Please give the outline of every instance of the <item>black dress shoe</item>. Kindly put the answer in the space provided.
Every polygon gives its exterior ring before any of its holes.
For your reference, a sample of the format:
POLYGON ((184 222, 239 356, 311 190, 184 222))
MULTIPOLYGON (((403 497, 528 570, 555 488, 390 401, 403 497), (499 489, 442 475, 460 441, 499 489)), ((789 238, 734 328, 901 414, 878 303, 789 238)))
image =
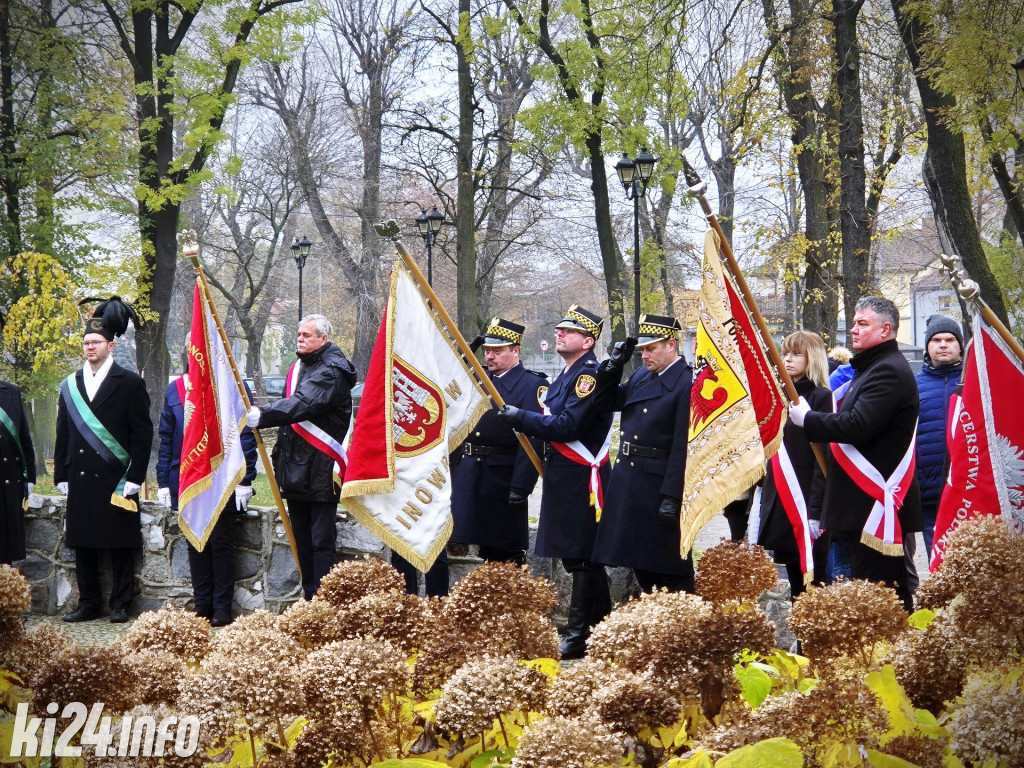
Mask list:
POLYGON ((127 610, 123 608, 115 608, 111 610, 109 619, 110 623, 125 623, 129 620, 127 610))
POLYGON ((74 623, 94 620, 100 618, 101 614, 98 609, 87 607, 79 607, 77 610, 64 616, 63 619, 66 622, 74 623))
POLYGON ((213 610, 212 606, 202 605, 191 605, 186 608, 186 610, 208 620, 212 619, 213 615, 213 610))
POLYGON ((233 616, 230 609, 216 608, 213 612, 212 618, 210 620, 211 627, 221 627, 229 625, 233 622, 233 616))

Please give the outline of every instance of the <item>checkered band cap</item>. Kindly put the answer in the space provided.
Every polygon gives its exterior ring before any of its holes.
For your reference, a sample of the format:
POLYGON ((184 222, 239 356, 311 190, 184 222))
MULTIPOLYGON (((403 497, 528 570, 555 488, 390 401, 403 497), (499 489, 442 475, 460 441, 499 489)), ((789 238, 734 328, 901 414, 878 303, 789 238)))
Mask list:
POLYGON ((565 317, 554 327, 581 331, 590 335, 596 340, 600 337, 604 324, 604 319, 575 304, 569 307, 565 317))
POLYGON ((496 317, 491 320, 483 334, 484 338, 483 346, 488 347, 511 345, 521 345, 525 326, 496 317))
POLYGON ((677 319, 673 317, 642 314, 639 319, 638 343, 640 347, 660 341, 679 337, 675 335, 682 330, 677 319))

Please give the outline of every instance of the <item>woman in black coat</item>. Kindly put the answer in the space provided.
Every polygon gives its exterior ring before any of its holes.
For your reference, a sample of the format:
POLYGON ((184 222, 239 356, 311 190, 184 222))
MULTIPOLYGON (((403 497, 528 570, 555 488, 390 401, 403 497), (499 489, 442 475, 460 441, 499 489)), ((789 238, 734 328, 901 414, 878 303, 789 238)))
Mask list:
MULTIPOLYGON (((806 573, 801 555, 810 541, 813 561, 813 584, 827 583, 827 565, 830 537, 819 529, 825 479, 803 430, 790 421, 785 425, 781 450, 768 464, 761 499, 758 544, 772 551, 775 562, 785 565, 793 599, 803 592, 812 573, 806 573), (778 476, 784 472, 787 455, 792 472, 788 476, 796 479, 798 489, 778 476), (804 536, 800 499, 795 498, 797 493, 802 497, 807 519, 808 535, 804 536)), ((832 393, 828 386, 829 371, 825 346, 818 334, 799 330, 783 340, 782 351, 785 366, 800 396, 806 399, 813 410, 830 412, 832 408, 832 393)))

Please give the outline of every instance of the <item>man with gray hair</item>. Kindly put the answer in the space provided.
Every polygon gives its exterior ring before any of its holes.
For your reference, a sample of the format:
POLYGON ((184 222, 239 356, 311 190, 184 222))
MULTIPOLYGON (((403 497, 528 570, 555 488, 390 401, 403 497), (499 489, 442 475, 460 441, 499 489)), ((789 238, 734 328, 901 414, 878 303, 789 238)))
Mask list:
POLYGON ((804 429, 809 441, 830 444, 826 490, 820 527, 832 531, 832 535, 848 542, 852 578, 882 582, 895 588, 907 611, 913 610, 913 599, 904 560, 903 540, 922 530, 921 498, 915 472, 915 434, 919 411, 918 387, 909 365, 897 346, 896 336, 899 315, 895 304, 882 296, 867 296, 858 301, 851 330, 853 379, 833 392, 837 405, 834 413, 812 411, 803 398, 790 406, 790 418, 804 429))
POLYGON ((288 503, 288 513, 296 540, 304 597, 309 601, 316 592, 322 579, 336 563, 336 514, 341 484, 342 444, 349 427, 352 409, 351 390, 356 381, 356 371, 344 354, 330 339, 332 327, 326 316, 314 314, 300 320, 297 337, 297 360, 288 373, 283 398, 262 407, 251 407, 249 414, 249 427, 280 427, 272 455, 275 473, 283 497, 288 503))

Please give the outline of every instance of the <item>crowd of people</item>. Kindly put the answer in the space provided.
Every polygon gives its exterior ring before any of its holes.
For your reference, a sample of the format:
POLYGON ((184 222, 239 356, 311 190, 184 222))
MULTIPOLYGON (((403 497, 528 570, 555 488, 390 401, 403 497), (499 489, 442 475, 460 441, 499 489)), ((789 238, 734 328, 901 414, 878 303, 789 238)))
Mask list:
MULTIPOLYGON (((606 566, 629 567, 642 590, 694 591, 694 559, 679 552, 681 505, 693 370, 680 350, 682 328, 675 317, 641 315, 636 337, 617 343, 603 363, 596 354, 605 320, 575 303, 555 327, 555 348, 565 366, 553 380, 525 368, 519 358, 525 326, 495 317, 470 346, 483 349, 488 374, 506 403, 487 412, 451 458, 453 543, 476 546, 482 559, 525 564, 528 545, 528 502, 540 474, 516 434, 524 434, 543 464, 542 491, 535 556, 560 559, 573 584, 561 651, 563 658, 583 657, 590 631, 612 608, 606 566), (618 451, 612 451, 613 416, 620 413, 618 451), (641 364, 623 377, 635 354, 641 364)), ((727 508, 733 538, 748 537, 764 546, 786 570, 794 599, 812 582, 821 584, 842 576, 885 582, 911 610, 917 579, 913 558, 917 531, 930 550, 936 510, 944 481, 946 408, 962 369, 963 332, 952 318, 933 315, 927 327, 925 364, 916 378, 896 342, 899 312, 885 297, 866 296, 857 303, 851 332, 852 354, 838 348, 829 355, 819 335, 801 330, 784 338, 781 355, 800 399, 791 405, 781 447, 757 489, 727 508), (824 446, 825 466, 815 457, 814 443, 824 446)), ((67 500, 66 545, 75 551, 78 605, 64 620, 85 621, 103 616, 99 579, 100 554, 107 549, 113 574, 108 620, 126 622, 132 601, 134 554, 141 546, 138 494, 145 479, 153 431, 147 392, 140 377, 113 362, 112 351, 132 315, 124 303, 114 299, 99 305, 83 331, 84 365, 60 384, 54 481, 67 500)), ((278 427, 272 462, 295 536, 305 598, 310 600, 337 559, 335 539, 339 492, 333 461, 312 434, 343 441, 350 425, 356 370, 333 341, 328 318, 311 314, 298 324, 297 360, 288 375, 284 397, 250 411, 242 439, 247 471, 201 552, 189 545, 195 611, 219 627, 231 622, 234 584, 231 516, 248 508, 256 470, 253 428, 278 427)), ((25 558, 23 507, 35 480, 35 458, 21 395, 15 386, 0 381, 0 454, 4 488, 0 500, 0 563, 25 558)), ((175 510, 188 375, 168 385, 159 429, 158 502, 175 510)), ((448 559, 442 556, 425 576, 427 595, 446 595, 449 586, 448 559)), ((418 571, 396 555, 392 564, 406 575, 407 591, 417 592, 418 571)))

